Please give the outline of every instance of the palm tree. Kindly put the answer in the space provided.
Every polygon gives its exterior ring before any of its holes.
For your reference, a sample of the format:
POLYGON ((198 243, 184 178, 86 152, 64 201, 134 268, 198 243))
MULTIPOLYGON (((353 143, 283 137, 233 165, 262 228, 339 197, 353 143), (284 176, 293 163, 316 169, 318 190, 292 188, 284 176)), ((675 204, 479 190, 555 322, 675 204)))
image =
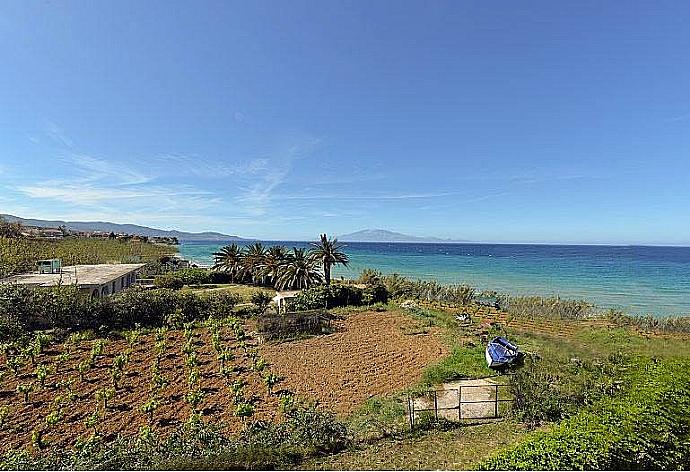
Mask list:
POLYGON ((216 263, 212 266, 212 270, 220 270, 229 274, 232 282, 234 282, 237 278, 241 279, 244 273, 243 254, 241 250, 237 244, 233 243, 220 249, 219 251, 213 254, 216 263))
POLYGON ((292 288, 293 289, 304 289, 309 287, 322 281, 322 275, 318 270, 318 266, 315 260, 309 256, 304 249, 293 248, 292 252, 288 254, 287 260, 281 265, 276 285, 280 289, 292 288))
POLYGON ((310 252, 311 257, 312 257, 320 262, 323 268, 326 285, 330 285, 331 277, 331 267, 335 264, 341 264, 346 267, 349 265, 349 257, 343 252, 340 250, 346 246, 337 242, 337 238, 327 238, 327 234, 321 234, 319 243, 310 243, 313 247, 310 252))
POLYGON ((261 268, 263 265, 266 253, 266 249, 261 242, 256 242, 244 247, 243 254, 244 268, 254 283, 258 283, 262 281, 261 268))
POLYGON ((288 255, 288 250, 283 246, 270 246, 267 250, 263 259, 263 262, 260 268, 261 276, 267 279, 271 284, 275 285, 282 265, 287 261, 288 255))

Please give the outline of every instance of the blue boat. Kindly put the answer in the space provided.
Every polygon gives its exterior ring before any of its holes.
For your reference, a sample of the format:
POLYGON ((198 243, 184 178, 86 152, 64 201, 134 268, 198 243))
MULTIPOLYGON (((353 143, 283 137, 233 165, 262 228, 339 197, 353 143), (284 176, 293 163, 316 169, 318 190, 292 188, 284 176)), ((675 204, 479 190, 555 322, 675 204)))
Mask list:
POLYGON ((507 367, 520 359, 521 357, 518 346, 512 343, 504 337, 496 337, 489 342, 485 351, 486 360, 489 368, 500 370, 507 367))

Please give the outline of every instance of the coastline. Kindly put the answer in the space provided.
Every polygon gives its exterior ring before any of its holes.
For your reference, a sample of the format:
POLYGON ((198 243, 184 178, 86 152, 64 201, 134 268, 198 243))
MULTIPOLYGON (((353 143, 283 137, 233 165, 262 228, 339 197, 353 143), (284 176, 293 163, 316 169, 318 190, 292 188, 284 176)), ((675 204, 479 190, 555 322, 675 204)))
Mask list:
MULTIPOLYGON (((456 243, 346 243, 351 260, 348 268, 335 267, 334 278, 356 279, 363 268, 374 268, 386 274, 396 273, 413 279, 432 280, 445 284, 468 284, 479 290, 493 291, 518 296, 539 296, 592 301, 600 310, 616 309, 632 315, 651 315, 658 317, 690 315, 690 302, 685 295, 690 292, 690 248, 651 246, 607 246, 535 245, 456 243)), ((182 256, 198 264, 211 265, 213 252, 224 244, 215 241, 203 242, 182 242, 179 248, 182 256)), ((309 247, 309 241, 266 241, 265 244, 282 244, 286 246, 309 247)))

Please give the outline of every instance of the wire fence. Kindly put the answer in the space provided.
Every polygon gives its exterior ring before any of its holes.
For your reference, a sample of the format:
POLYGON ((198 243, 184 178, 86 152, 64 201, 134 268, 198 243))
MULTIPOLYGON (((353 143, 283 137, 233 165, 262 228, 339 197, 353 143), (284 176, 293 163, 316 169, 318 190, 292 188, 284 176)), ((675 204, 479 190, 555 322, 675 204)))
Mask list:
POLYGON ((502 418, 508 410, 508 407, 513 401, 506 392, 508 384, 501 384, 490 382, 480 382, 476 383, 461 383, 455 388, 447 388, 443 390, 431 390, 415 397, 407 396, 408 419, 412 429, 420 420, 425 419, 457 421, 502 418))

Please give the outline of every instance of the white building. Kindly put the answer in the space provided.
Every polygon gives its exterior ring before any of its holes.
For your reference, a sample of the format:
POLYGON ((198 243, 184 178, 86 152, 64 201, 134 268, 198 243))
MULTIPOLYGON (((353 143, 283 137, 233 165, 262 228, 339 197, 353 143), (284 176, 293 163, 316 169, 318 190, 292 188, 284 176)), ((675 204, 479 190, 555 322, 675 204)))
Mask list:
MULTIPOLYGON (((38 272, 17 275, 0 279, 0 283, 18 284, 43 287, 51 287, 61 285, 76 285, 81 290, 95 297, 101 297, 108 296, 121 291, 135 283, 137 278, 137 272, 146 264, 99 264, 97 265, 82 265, 58 267, 51 270, 42 270, 38 272)), ((44 263, 55 261, 39 261, 39 268, 44 263)))

